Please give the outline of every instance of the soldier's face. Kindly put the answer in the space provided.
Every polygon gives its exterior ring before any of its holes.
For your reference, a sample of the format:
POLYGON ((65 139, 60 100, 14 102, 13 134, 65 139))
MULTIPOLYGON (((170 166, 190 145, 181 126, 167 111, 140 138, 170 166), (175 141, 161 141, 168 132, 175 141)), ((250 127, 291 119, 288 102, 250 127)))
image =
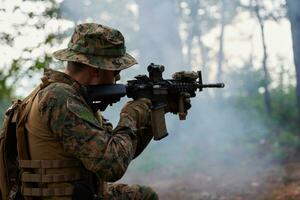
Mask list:
POLYGON ((91 73, 90 80, 88 85, 111 84, 115 84, 116 80, 115 79, 115 73, 114 71, 106 70, 100 70, 96 69, 91 73))

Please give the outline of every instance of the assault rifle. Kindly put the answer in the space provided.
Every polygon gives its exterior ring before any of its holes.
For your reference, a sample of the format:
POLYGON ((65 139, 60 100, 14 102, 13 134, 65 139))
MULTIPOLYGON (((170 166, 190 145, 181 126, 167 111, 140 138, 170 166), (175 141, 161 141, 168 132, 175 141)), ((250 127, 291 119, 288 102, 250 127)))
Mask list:
POLYGON ((126 85, 122 84, 94 86, 89 86, 87 89, 88 95, 88 100, 93 109, 104 111, 107 106, 117 102, 126 95, 134 100, 140 98, 149 98, 152 102, 151 115, 152 127, 155 140, 160 140, 168 135, 164 116, 170 102, 175 103, 178 107, 173 113, 177 114, 178 113, 180 120, 185 120, 187 113, 187 109, 191 108, 190 104, 185 102, 186 95, 192 98, 196 96, 196 90, 201 91, 205 88, 221 88, 225 87, 225 83, 207 84, 203 84, 201 71, 195 72, 177 72, 171 77, 174 79, 163 79, 162 75, 164 71, 164 66, 151 63, 148 67, 149 76, 145 75, 137 75, 134 80, 129 80, 126 85))

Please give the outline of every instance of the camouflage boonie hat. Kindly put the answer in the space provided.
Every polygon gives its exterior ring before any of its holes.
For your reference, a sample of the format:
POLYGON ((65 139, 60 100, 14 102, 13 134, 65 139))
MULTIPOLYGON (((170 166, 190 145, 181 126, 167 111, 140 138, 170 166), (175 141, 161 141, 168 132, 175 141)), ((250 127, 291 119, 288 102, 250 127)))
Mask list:
POLYGON ((86 23, 77 25, 70 41, 67 49, 58 50, 52 54, 56 59, 64 61, 72 61, 82 63, 90 66, 96 68, 107 70, 122 70, 128 68, 137 63, 135 59, 130 55, 126 51, 125 43, 124 38, 121 32, 115 29, 105 26, 99 24, 91 23, 86 23))

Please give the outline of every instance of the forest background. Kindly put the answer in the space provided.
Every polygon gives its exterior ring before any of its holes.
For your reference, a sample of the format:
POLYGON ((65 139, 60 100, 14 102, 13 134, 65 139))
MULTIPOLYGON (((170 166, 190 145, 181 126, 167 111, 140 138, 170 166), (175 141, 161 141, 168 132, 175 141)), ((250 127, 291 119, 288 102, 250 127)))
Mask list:
MULTIPOLYGON (((145 74, 147 65, 152 62, 166 66, 165 77, 170 77, 173 72, 184 70, 202 70, 205 82, 225 82, 226 89, 205 91, 192 101, 193 106, 187 120, 179 123, 176 116, 168 116, 167 120, 170 136, 162 141, 152 143, 142 156, 135 160, 129 168, 128 173, 121 181, 154 184, 160 181, 200 172, 208 177, 217 177, 238 169, 245 180, 254 175, 261 174, 267 166, 272 167, 299 160, 300 138, 300 55, 300 1, 296 0, 153 0, 86 0, 82 1, 76 0, 14 0, 16 1, 0 0, 0 120, 13 99, 24 97, 38 84, 44 68, 63 69, 63 64, 52 58, 52 52, 66 47, 76 24, 84 22, 95 22, 118 28, 125 35, 127 50, 138 59, 139 64, 131 69, 126 70, 121 74, 123 83, 139 74, 145 74)), ((126 100, 122 101, 103 113, 116 125, 118 118, 118 112, 126 100)))

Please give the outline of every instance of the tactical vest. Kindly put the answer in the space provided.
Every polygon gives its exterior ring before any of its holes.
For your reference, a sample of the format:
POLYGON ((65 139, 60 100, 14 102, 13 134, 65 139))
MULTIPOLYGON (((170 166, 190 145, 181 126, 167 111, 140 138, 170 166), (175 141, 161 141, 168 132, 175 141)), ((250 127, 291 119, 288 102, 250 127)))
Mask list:
POLYGON ((39 115, 37 94, 41 90, 56 81, 48 79, 45 77, 42 79, 43 83, 37 88, 22 102, 13 118, 16 120, 16 125, 17 145, 19 160, 19 165, 21 172, 21 194, 26 199, 56 199, 65 200, 72 199, 74 188, 74 183, 79 182, 83 182, 93 187, 93 192, 98 193, 98 194, 103 192, 103 183, 97 183, 95 176, 84 168, 79 160, 75 160, 73 156, 64 151, 62 142, 58 141, 57 137, 50 131, 46 125, 42 123, 39 115))

